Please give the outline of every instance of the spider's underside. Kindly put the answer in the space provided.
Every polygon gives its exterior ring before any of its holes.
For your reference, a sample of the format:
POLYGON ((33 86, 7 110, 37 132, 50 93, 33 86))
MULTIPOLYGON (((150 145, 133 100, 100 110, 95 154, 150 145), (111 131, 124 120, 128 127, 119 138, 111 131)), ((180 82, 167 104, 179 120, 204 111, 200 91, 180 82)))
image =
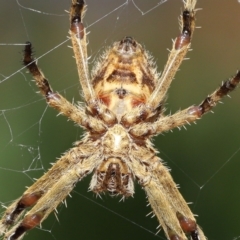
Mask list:
POLYGON ((53 167, 24 192, 22 196, 11 204, 7 209, 0 222, 0 235, 3 239, 13 240, 22 239, 26 232, 40 224, 66 197, 72 190, 77 182, 90 173, 94 172, 89 189, 98 194, 107 191, 112 195, 132 196, 135 192, 133 183, 135 179, 141 184, 145 191, 154 213, 169 240, 185 240, 189 238, 193 240, 206 240, 204 234, 197 224, 193 214, 178 190, 168 170, 162 163, 150 141, 153 136, 172 129, 193 122, 212 109, 220 99, 234 89, 240 81, 240 72, 224 83, 198 106, 193 106, 169 116, 163 116, 163 110, 164 98, 174 76, 189 49, 195 25, 195 10, 196 0, 184 0, 184 9, 180 20, 181 32, 174 42, 167 63, 161 76, 157 72, 150 56, 142 46, 130 37, 125 37, 119 42, 114 43, 112 48, 107 51, 95 68, 90 81, 87 62, 87 56, 86 35, 82 20, 85 9, 85 4, 83 0, 72 0, 72 5, 70 11, 70 35, 76 60, 81 85, 87 107, 75 106, 59 94, 54 92, 33 59, 31 44, 27 43, 24 52, 24 64, 33 76, 40 91, 46 98, 48 104, 85 129, 87 133, 83 139, 78 142, 55 163, 53 167), (27 207, 33 207, 27 212, 27 207))

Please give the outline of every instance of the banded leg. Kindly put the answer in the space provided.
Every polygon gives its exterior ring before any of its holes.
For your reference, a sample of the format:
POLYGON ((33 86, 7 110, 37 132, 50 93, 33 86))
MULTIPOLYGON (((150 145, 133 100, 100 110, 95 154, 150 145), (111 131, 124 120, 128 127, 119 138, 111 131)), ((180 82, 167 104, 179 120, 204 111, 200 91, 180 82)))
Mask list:
MULTIPOLYGON (((0 222, 0 236, 5 234, 11 226, 20 226, 19 219, 23 215, 27 208, 32 207, 37 204, 39 205, 39 202, 41 200, 41 205, 45 208, 47 203, 43 202, 47 199, 46 195, 48 194, 52 195, 53 188, 57 191, 59 179, 60 179, 64 176, 66 182, 68 179, 68 173, 72 171, 72 169, 77 169, 79 173, 79 179, 90 173, 98 162, 95 159, 95 162, 91 160, 93 156, 96 158, 95 154, 92 153, 97 151, 89 144, 84 143, 73 148, 59 159, 47 173, 46 173, 24 192, 22 196, 11 204, 7 209, 5 213, 0 222), (84 171, 80 172, 82 168, 84 171)), ((14 230, 10 230, 10 232, 14 232, 14 230)), ((12 239, 19 239, 17 238, 9 238, 12 239)), ((61 201, 59 199, 58 205, 61 201)), ((47 217, 45 216, 41 221, 47 217)), ((48 214, 52 211, 51 209, 48 214)), ((12 227, 15 229, 17 227, 12 227)), ((38 218, 36 215, 36 219, 38 218)))
POLYGON ((153 109, 156 109, 163 101, 165 97, 171 83, 176 73, 190 48, 190 44, 195 26, 195 10, 196 0, 187 0, 185 3, 185 8, 182 14, 181 19, 180 25, 181 29, 181 33, 175 40, 166 65, 165 66, 162 74, 157 84, 155 89, 146 104, 153 109))
POLYGON ((72 3, 70 11, 70 30, 69 32, 72 42, 73 49, 77 65, 78 72, 80 84, 81 84, 85 100, 89 103, 91 100, 95 100, 96 96, 90 81, 89 76, 87 53, 86 31, 82 22, 83 17, 86 10, 86 6, 84 0, 72 0, 72 3))
POLYGON ((146 171, 145 169, 146 165, 142 164, 138 161, 131 161, 131 167, 133 171, 138 173, 136 176, 140 183, 144 188, 148 198, 148 200, 153 210, 154 215, 156 215, 160 225, 163 229, 168 240, 174 240, 176 239, 181 240, 187 240, 186 235, 190 235, 193 240, 207 240, 202 231, 196 223, 196 221, 191 211, 178 190, 168 170, 158 159, 158 163, 154 164, 156 169, 146 171))
POLYGON ((37 181, 23 193, 22 197, 18 199, 9 206, 1 220, 0 225, 0 233, 3 234, 6 230, 6 229, 15 224, 20 216, 27 207, 31 207, 50 189, 56 182, 60 177, 59 173, 60 174, 64 173, 71 167, 73 163, 69 165, 69 161, 70 155, 74 155, 78 152, 78 148, 73 148, 70 152, 66 153, 63 157, 61 157, 57 163, 46 173, 37 181), (54 175, 54 178, 50 177, 54 175))
POLYGON ((171 130, 171 129, 185 125, 195 121, 199 119, 204 114, 208 112, 225 96, 235 89, 240 82, 240 71, 238 71, 235 76, 224 82, 219 88, 206 98, 201 104, 197 106, 193 106, 186 109, 178 112, 172 115, 161 118, 152 124, 151 125, 144 123, 140 123, 133 128, 130 132, 133 136, 140 137, 145 137, 150 135, 154 135, 171 130))
POLYGON ((24 64, 32 75, 35 80, 37 86, 40 90, 40 93, 45 97, 47 102, 50 106, 54 108, 62 114, 66 116, 73 121, 79 125, 88 129, 93 129, 100 133, 105 131, 105 128, 101 121, 95 118, 86 115, 85 111, 86 110, 79 106, 78 107, 72 104, 62 96, 58 93, 54 93, 48 81, 38 67, 32 55, 32 46, 30 42, 27 42, 24 51, 24 55, 23 62, 24 64))
POLYGON ((87 54, 87 50, 86 31, 82 22, 83 17, 86 10, 86 6, 84 0, 72 0, 72 3, 70 11, 70 30, 69 32, 72 43, 74 54, 76 60, 79 78, 80 83, 84 94, 84 98, 87 103, 89 111, 94 115, 96 115, 101 119, 109 126, 111 126, 117 122, 115 115, 104 105, 97 98, 89 77, 88 63, 87 54))
POLYGON ((162 164, 161 160, 156 155, 156 151, 147 144, 148 147, 138 145, 132 148, 132 152, 131 161, 129 161, 129 167, 136 175, 136 177, 145 190, 152 208, 154 213, 158 219, 159 223, 163 229, 166 235, 169 240, 187 240, 186 235, 190 235, 192 240, 207 240, 200 228, 196 223, 194 216, 182 196, 172 178, 167 168, 162 164))
POLYGON ((74 187, 77 182, 82 178, 78 175, 75 167, 69 171, 61 177, 57 183, 52 187, 51 191, 49 191, 43 196, 39 200, 36 204, 24 217, 21 221, 13 227, 10 231, 6 233, 3 239, 6 240, 14 240, 21 239, 25 233, 27 231, 37 226, 58 206, 58 204, 62 202, 71 191, 74 187), (51 201, 48 201, 50 197, 51 201))
POLYGON ((141 120, 147 119, 153 111, 157 112, 163 103, 167 92, 172 81, 176 73, 190 48, 190 44, 195 26, 195 10, 196 0, 185 0, 184 3, 184 10, 181 17, 180 22, 181 32, 179 36, 174 41, 172 49, 169 54, 167 63, 164 68, 163 72, 159 80, 158 80, 155 88, 145 105, 135 110, 135 112, 127 114, 123 117, 122 121, 125 126, 129 126, 135 123, 137 123, 141 120))
MULTIPOLYGON (((161 183, 161 187, 160 187, 167 199, 167 202, 170 203, 172 208, 175 212, 175 216, 178 220, 182 230, 185 234, 190 235, 192 240, 205 240, 206 238, 203 233, 201 229, 197 225, 194 216, 179 191, 170 174, 168 169, 163 165, 158 157, 152 158, 151 164, 154 164, 153 176, 157 179, 156 183, 161 183)), ((157 207, 155 202, 161 201, 155 196, 158 196, 159 186, 152 184, 145 187, 146 192, 149 197, 149 201, 153 207, 153 209, 156 214, 161 214, 161 209, 154 209, 154 208, 158 208, 158 204, 157 207), (152 197, 149 196, 152 195, 152 197)), ((176 239, 173 237, 179 237, 176 230, 172 229, 169 233, 170 239, 176 239)))

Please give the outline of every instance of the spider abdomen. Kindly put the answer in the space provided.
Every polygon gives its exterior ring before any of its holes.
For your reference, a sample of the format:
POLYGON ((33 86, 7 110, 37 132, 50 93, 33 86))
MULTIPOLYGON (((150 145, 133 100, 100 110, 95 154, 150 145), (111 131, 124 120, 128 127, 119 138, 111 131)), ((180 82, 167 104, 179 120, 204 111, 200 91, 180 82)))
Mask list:
POLYGON ((114 43, 112 48, 105 53, 104 60, 99 63, 94 71, 92 84, 95 92, 98 99, 108 107, 117 117, 119 119, 128 112, 140 105, 145 104, 152 93, 155 87, 157 76, 153 62, 151 61, 151 57, 140 44, 130 37, 126 37, 119 42, 114 43))

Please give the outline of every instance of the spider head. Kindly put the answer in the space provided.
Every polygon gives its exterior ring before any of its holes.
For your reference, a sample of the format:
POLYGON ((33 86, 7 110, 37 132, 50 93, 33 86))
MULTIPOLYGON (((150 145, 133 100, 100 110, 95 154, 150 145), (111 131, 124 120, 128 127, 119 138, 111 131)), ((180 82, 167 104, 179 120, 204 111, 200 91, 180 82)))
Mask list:
POLYGON ((118 158, 110 157, 112 158, 105 159, 101 165, 96 169, 91 181, 89 189, 97 194, 101 194, 102 193, 107 192, 112 196, 123 195, 121 196, 126 197, 133 196, 134 192, 134 190, 133 177, 131 172, 125 162, 118 158))

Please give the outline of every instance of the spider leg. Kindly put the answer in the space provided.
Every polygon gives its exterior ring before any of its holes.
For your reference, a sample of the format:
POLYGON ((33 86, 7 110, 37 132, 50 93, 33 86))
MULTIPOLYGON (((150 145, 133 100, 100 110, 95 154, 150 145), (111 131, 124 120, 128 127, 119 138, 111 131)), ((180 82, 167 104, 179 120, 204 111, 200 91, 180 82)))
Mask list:
POLYGON ((193 240, 207 240, 202 231, 196 223, 194 216, 179 191, 170 174, 168 169, 162 164, 161 160, 156 156, 156 152, 148 146, 149 148, 137 146, 136 149, 132 148, 132 161, 129 162, 130 166, 129 166, 136 175, 136 177, 145 190, 148 197, 148 200, 151 205, 152 209, 169 240, 176 239, 187 240, 186 235, 190 235, 193 240))
POLYGON ((192 240, 207 240, 199 226, 197 226, 196 221, 188 206, 185 202, 181 194, 177 189, 176 185, 170 175, 168 170, 161 164, 159 171, 154 172, 151 180, 149 184, 144 185, 144 188, 147 195, 149 203, 150 203, 154 213, 157 217, 161 226, 163 227, 164 231, 169 239, 181 239, 187 240, 186 234, 191 236, 192 240), (164 176, 160 176, 161 173, 164 176), (167 186, 163 185, 167 183, 167 186), (176 201, 174 200, 179 199, 176 201))
POLYGON ((85 100, 89 103, 90 101, 91 100, 96 98, 95 93, 91 84, 89 77, 88 62, 87 55, 87 51, 86 32, 84 26, 82 22, 83 17, 86 10, 86 6, 84 0, 72 0, 72 4, 70 10, 70 29, 69 33, 72 41, 73 49, 77 65, 78 72, 79 76, 79 80, 83 91, 85 100))
POLYGON ((180 65, 184 59, 187 53, 190 48, 190 45, 195 25, 195 8, 196 0, 186 0, 184 6, 184 10, 180 19, 181 34, 177 37, 173 43, 173 46, 168 58, 168 60, 165 66, 162 74, 160 78, 157 83, 156 87, 146 104, 153 109, 156 109, 163 101, 165 97, 171 83, 180 65))
POLYGON ((88 129, 93 129, 98 132, 104 132, 105 128, 101 121, 97 119, 90 116, 86 115, 84 108, 80 106, 76 106, 71 103, 58 93, 54 93, 48 81, 44 76, 40 69, 38 67, 32 55, 32 47, 30 42, 27 42, 24 51, 24 56, 23 60, 24 64, 32 75, 35 80, 36 84, 40 90, 41 94, 46 98, 47 102, 50 106, 54 108, 62 114, 66 116, 73 121, 79 125, 88 129))
POLYGON ((160 78, 157 82, 154 90, 145 104, 135 109, 131 112, 126 114, 122 119, 122 124, 127 127, 133 124, 139 123, 139 122, 151 117, 152 112, 158 113, 157 112, 162 109, 163 102, 165 98, 166 94, 175 75, 190 48, 191 41, 195 26, 195 10, 196 0, 185 0, 184 3, 184 10, 180 18, 180 24, 181 32, 179 36, 174 40, 172 48, 168 57, 168 60, 165 66, 160 78))
POLYGON ((72 43, 74 54, 76 61, 78 71, 79 79, 83 92, 86 103, 87 101, 88 109, 93 115, 97 116, 101 119, 109 126, 111 126, 117 122, 115 115, 104 105, 99 100, 96 95, 89 77, 87 50, 86 31, 82 22, 83 17, 86 10, 86 6, 84 0, 72 0, 72 4, 70 10, 70 30, 69 32, 72 43))
POLYGON ((22 196, 11 204, 6 211, 0 222, 0 236, 4 235, 6 239, 10 240, 21 239, 22 235, 28 230, 35 227, 41 223, 66 197, 74 187, 76 183, 89 173, 91 173, 98 163, 99 153, 96 157, 96 150, 92 145, 87 143, 83 144, 80 143, 78 146, 73 148, 63 155, 53 166, 50 170, 46 173, 24 192, 22 196), (21 220, 20 218, 28 207, 33 207, 21 220), (9 232, 7 231, 12 227, 9 232))
POLYGON ((240 71, 238 71, 235 76, 226 81, 216 90, 206 98, 202 103, 197 106, 192 106, 184 110, 178 112, 172 115, 160 118, 155 122, 151 124, 144 123, 140 123, 134 126, 130 131, 131 134, 136 137, 145 137, 149 135, 153 135, 168 131, 174 128, 182 126, 188 124, 197 120, 204 114, 210 111, 222 98, 235 89, 240 82, 240 71))

